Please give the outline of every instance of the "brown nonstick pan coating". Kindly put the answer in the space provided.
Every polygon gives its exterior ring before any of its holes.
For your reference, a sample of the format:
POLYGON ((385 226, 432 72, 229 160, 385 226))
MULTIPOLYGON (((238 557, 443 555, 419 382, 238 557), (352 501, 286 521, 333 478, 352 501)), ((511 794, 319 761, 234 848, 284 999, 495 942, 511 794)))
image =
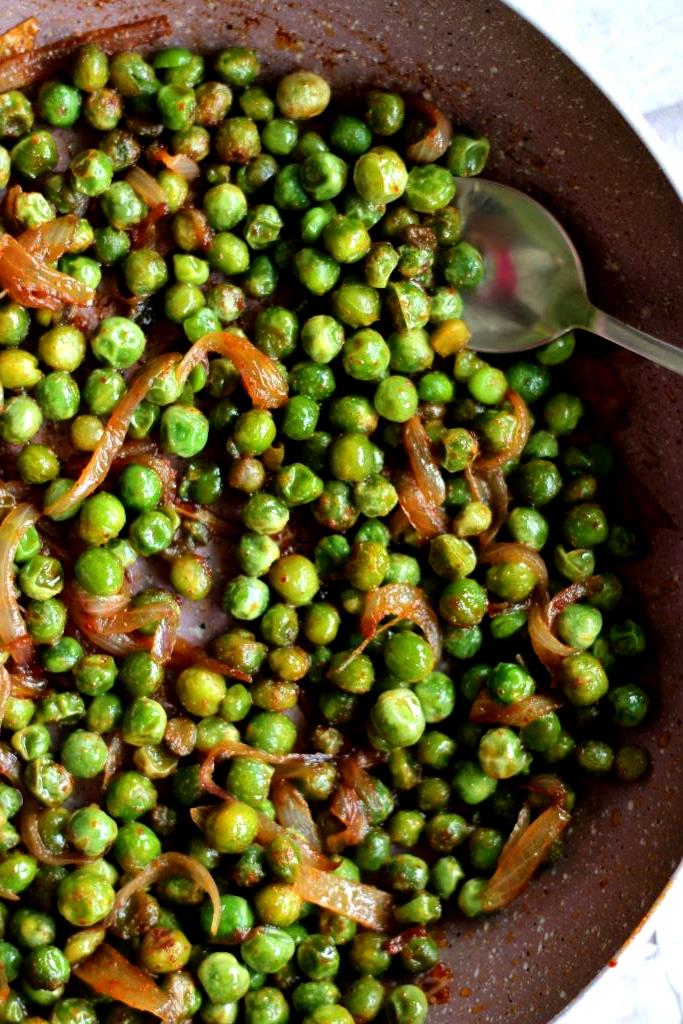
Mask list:
MULTIPOLYGON (((3 0, 2 28, 34 13, 41 20, 41 41, 162 12, 174 23, 173 40, 207 50, 234 43, 256 47, 271 74, 302 64, 313 67, 350 92, 372 84, 428 93, 452 115, 456 124, 490 136, 494 156, 490 174, 530 192, 549 206, 568 228, 584 259, 592 298, 610 312, 661 337, 683 344, 683 233, 680 204, 658 165, 614 107, 561 52, 503 4, 481 0, 311 0, 232 0, 109 0, 3 0)), ((649 537, 649 552, 629 573, 643 600, 652 638, 651 684, 658 694, 653 715, 637 737, 650 751, 654 767, 645 782, 632 786, 601 783, 580 803, 562 861, 538 879, 510 911, 486 922, 447 922, 443 955, 454 975, 450 1002, 432 1009, 431 1024, 478 1021, 482 1024, 544 1024, 589 982, 625 941, 661 891, 683 855, 683 661, 682 655, 683 381, 628 354, 586 338, 583 379, 575 386, 604 415, 601 422, 620 450, 628 470, 623 487, 631 512, 638 509, 649 537)))

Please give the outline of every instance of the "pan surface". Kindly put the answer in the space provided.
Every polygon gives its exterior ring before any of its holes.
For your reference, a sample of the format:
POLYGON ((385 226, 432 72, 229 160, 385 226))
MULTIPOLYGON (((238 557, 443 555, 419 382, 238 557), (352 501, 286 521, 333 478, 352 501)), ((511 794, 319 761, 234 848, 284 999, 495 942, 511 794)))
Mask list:
MULTIPOLYGON (((489 173, 538 197, 564 222, 584 259, 592 298, 610 312, 661 337, 683 344, 683 238, 679 200, 651 155, 612 105, 564 55, 519 16, 494 0, 423 0, 418 4, 400 0, 248 0, 67 0, 3 0, 2 27, 33 14, 41 19, 41 41, 157 13, 167 14, 174 27, 174 41, 210 50, 233 42, 256 47, 271 74, 302 64, 321 70, 334 84, 351 92, 370 84, 428 93, 452 115, 456 124, 490 136, 494 156, 489 173)), ((592 340, 584 345, 584 378, 577 386, 602 417, 628 468, 623 494, 639 508, 649 540, 648 554, 629 572, 645 604, 653 654, 646 681, 658 695, 653 716, 635 739, 649 748, 654 768, 645 782, 631 786, 600 783, 580 804, 563 859, 530 887, 509 912, 482 923, 450 922, 443 955, 454 974, 450 1003, 432 1009, 430 1024, 462 1022, 544 1024, 607 963, 657 897, 683 855, 683 627, 683 548, 680 541, 683 518, 683 382, 662 370, 592 340)))

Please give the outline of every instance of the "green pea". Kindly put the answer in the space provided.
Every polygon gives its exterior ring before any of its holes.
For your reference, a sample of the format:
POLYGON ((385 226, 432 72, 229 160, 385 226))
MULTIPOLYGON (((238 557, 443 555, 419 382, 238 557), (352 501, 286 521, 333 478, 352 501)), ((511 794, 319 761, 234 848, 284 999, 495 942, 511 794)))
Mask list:
POLYGON ((283 77, 278 84, 276 95, 276 103, 283 116, 294 121, 305 120, 319 116, 329 103, 331 95, 330 86, 322 77, 311 71, 303 70, 298 70, 283 77))
POLYGON ((31 180, 45 176, 54 170, 58 161, 57 145, 51 134, 46 131, 37 131, 25 136, 18 142, 14 146, 10 152, 12 167, 16 172, 31 180))

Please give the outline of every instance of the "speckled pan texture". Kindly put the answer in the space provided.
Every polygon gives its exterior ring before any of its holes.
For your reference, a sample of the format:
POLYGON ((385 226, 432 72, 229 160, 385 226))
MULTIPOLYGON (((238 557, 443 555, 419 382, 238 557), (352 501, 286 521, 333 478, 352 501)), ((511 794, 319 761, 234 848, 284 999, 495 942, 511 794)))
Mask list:
MULTIPOLYGON (((683 345, 683 228, 679 202, 656 163, 610 103, 559 51, 504 5, 476 0, 410 0, 327 0, 311 3, 251 1, 169 0, 90 2, 86 0, 3 0, 2 25, 32 14, 39 15, 47 39, 163 11, 173 22, 175 40, 208 49, 234 42, 255 46, 275 74, 301 62, 321 70, 337 85, 352 90, 371 83, 431 94, 460 124, 489 135, 493 145, 492 174, 544 201, 568 227, 584 259, 592 297, 614 315, 683 345)), ((683 381, 631 356, 590 341, 579 389, 605 411, 605 430, 613 435, 627 465, 624 496, 642 510, 650 542, 649 554, 631 572, 646 605, 653 639, 652 685, 659 687, 658 711, 640 737, 652 753, 653 771, 645 783, 633 787, 599 784, 577 814, 562 862, 535 882, 510 912, 483 924, 449 923, 445 956, 454 973, 452 999, 432 1012, 431 1024, 463 1022, 537 1024, 548 1021, 607 963, 654 901, 683 855, 683 596, 681 592, 683 503, 683 381)))

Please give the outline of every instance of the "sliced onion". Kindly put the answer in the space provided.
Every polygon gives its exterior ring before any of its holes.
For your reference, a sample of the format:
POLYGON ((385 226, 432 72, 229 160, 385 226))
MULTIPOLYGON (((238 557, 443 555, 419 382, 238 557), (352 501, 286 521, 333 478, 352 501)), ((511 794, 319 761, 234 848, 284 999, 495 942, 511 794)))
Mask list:
POLYGON ((529 826, 531 819, 531 810, 529 804, 525 802, 521 807, 511 833, 502 848, 499 860, 512 848, 529 826))
POLYGON ((150 209, 167 206, 166 194, 157 180, 140 166, 136 165, 127 173, 125 180, 150 209))
POLYGON ((332 759, 332 755, 321 753, 293 753, 285 755, 278 755, 263 751, 238 741, 227 740, 212 747, 206 754, 200 772, 200 784, 202 788, 213 795, 225 800, 230 798, 230 794, 217 785, 212 778, 217 762, 234 757, 244 757, 267 764, 276 766, 285 773, 301 773, 301 770, 313 767, 332 759))
POLYGON ((440 506, 429 500, 419 487, 417 481, 412 473, 404 472, 399 477, 397 488, 400 507, 411 525, 423 539, 431 539, 448 531, 448 520, 445 512, 440 506))
POLYGON ((541 594, 547 594, 548 582, 548 571, 542 555, 534 549, 524 544, 512 542, 490 544, 479 556, 479 561, 485 564, 506 564, 517 563, 525 565, 536 577, 537 581, 536 590, 541 594))
POLYGON ((376 781, 363 765, 363 753, 356 753, 351 755, 347 755, 342 758, 340 764, 340 773, 345 783, 358 794, 368 812, 370 819, 380 820, 384 809, 384 804, 378 792, 376 781))
POLYGON ((109 54, 148 47, 171 33, 169 19, 163 15, 146 18, 139 21, 98 29, 52 42, 44 46, 4 60, 0 64, 0 92, 24 88, 32 83, 52 75, 66 64, 71 54, 80 47, 88 43, 97 45, 109 54))
POLYGON ((93 991, 141 1012, 151 1014, 162 1019, 167 1019, 166 1005, 168 996, 153 980, 149 974, 138 966, 133 964, 107 943, 102 943, 90 957, 71 968, 73 972, 79 980, 89 986, 93 991))
POLYGON ((357 791, 350 785, 344 782, 337 789, 329 807, 330 812, 343 823, 343 829, 327 837, 327 846, 333 853, 338 853, 346 847, 356 845, 364 838, 370 828, 368 816, 364 802, 357 791))
MULTIPOLYGON (((250 675, 218 659, 208 656, 202 649, 177 635, 171 661, 173 667, 199 666, 222 675, 230 677, 245 682, 251 682, 250 675)), ((142 637, 141 641, 144 647, 147 638, 142 637)))
POLYGON ((0 287, 6 291, 12 300, 18 304, 31 308, 57 310, 65 305, 88 306, 94 301, 95 291, 76 279, 58 271, 50 269, 33 256, 14 238, 6 234, 0 237, 0 287))
POLYGON ((111 737, 108 748, 102 776, 102 790, 106 791, 111 780, 120 768, 123 762, 124 749, 124 743, 120 732, 116 731, 111 737))
POLYGON ((25 674, 25 670, 22 669, 21 674, 10 675, 11 695, 21 699, 35 699, 43 695, 47 687, 47 681, 43 679, 34 678, 25 674))
MULTIPOLYGON (((159 203, 150 209, 140 222, 133 226, 130 233, 131 245, 132 249, 147 248, 156 248, 157 230, 157 224, 168 212, 166 204, 159 203)), ((117 296, 120 300, 127 303, 133 308, 144 302, 144 296, 134 296, 129 298, 122 296, 117 296)))
POLYGON ((293 883, 293 887, 302 899, 339 915, 350 918, 366 928, 377 931, 387 931, 391 926, 392 922, 393 900, 391 895, 371 885, 350 880, 331 873, 322 871, 311 865, 303 865, 293 883))
POLYGON ((201 171, 199 165, 192 159, 184 153, 180 153, 172 155, 163 147, 155 147, 150 154, 151 158, 161 163, 168 169, 178 174, 186 180, 191 181, 195 180, 200 175, 201 171))
POLYGON ((178 852, 162 853, 153 860, 118 891, 114 905, 105 922, 106 927, 111 926, 116 916, 132 897, 135 893, 152 885, 160 879, 179 876, 190 878, 207 894, 212 904, 213 912, 210 932, 215 935, 220 921, 221 911, 220 895, 214 879, 208 870, 194 858, 178 852))
POLYGON ((512 408, 516 422, 510 445, 490 457, 481 457, 477 460, 476 467, 479 471, 487 472, 500 467, 507 462, 519 457, 525 448, 531 429, 531 419, 528 407, 526 403, 517 392, 509 388, 505 395, 512 408))
POLYGON ((33 505, 27 503, 14 506, 0 524, 0 585, 3 589, 0 593, 0 642, 5 650, 9 652, 17 664, 24 665, 31 661, 33 651, 33 642, 27 631, 17 599, 14 582, 14 558, 19 544, 27 529, 38 521, 40 514, 33 505))
POLYGON ((177 637, 177 633, 180 623, 180 608, 172 598, 168 613, 162 615, 154 632, 150 649, 150 653, 154 659, 163 665, 170 660, 174 650, 177 637))
POLYGON ((1 728, 7 701, 11 693, 12 685, 12 680, 5 666, 1 664, 0 669, 0 728, 1 728))
POLYGON ((429 131, 418 141, 413 143, 407 147, 406 153, 410 161, 419 164, 431 163, 443 156, 451 142, 453 133, 450 120, 435 104, 420 97, 411 97, 408 102, 410 107, 426 117, 430 123, 429 131))
POLYGON ((17 786, 21 780, 21 763, 18 756, 8 747, 0 742, 0 776, 7 778, 13 785, 17 786))
POLYGON ((548 602, 536 601, 532 606, 529 617, 529 636, 535 654, 544 667, 554 674, 565 657, 576 653, 576 649, 564 643, 554 635, 553 628, 556 618, 564 608, 587 596, 595 594, 601 586, 601 576, 592 576, 563 588, 548 602))
POLYGON ((366 639, 370 639, 376 635, 378 625, 382 619, 388 616, 395 616, 413 622, 422 630, 433 651, 436 662, 441 658, 442 640, 438 617, 425 594, 420 588, 407 584, 398 584, 394 583, 374 588, 367 592, 360 622, 360 631, 366 639))
POLYGON ((311 850, 321 851, 322 845, 319 829, 313 819, 309 805, 300 791, 290 782, 285 779, 274 779, 272 791, 277 820, 281 826, 300 835, 311 850))
POLYGON ((561 707, 561 701, 542 694, 534 694, 509 704, 504 704, 496 700, 484 689, 477 697, 472 705, 469 718, 471 722, 513 726, 521 728, 561 707))
POLYGON ((29 17, 6 31, 0 35, 0 62, 33 49, 35 44, 35 38, 39 30, 39 23, 35 17, 29 17))
POLYGON ((570 814, 561 807, 554 805, 542 812, 501 855, 495 873, 487 882, 480 897, 483 911, 488 913, 501 909, 513 901, 526 887, 539 866, 543 863, 555 842, 559 839, 570 821, 570 814))
POLYGON ((405 423, 403 431, 403 443, 408 455, 413 475, 421 492, 431 504, 439 506, 444 503, 446 496, 445 484, 438 465, 432 454, 429 437, 419 416, 415 415, 405 423))
POLYGON ((219 516, 214 512, 206 507, 193 505, 187 502, 177 500, 172 503, 174 508, 180 516, 203 523, 208 526, 213 536, 234 537, 237 531, 236 525, 229 521, 219 516))
POLYGON ((240 376, 253 404, 258 408, 278 408, 288 401, 288 387, 286 375, 282 367, 245 338, 227 331, 209 333, 197 341, 183 357, 176 371, 179 382, 185 382, 190 373, 195 366, 206 359, 210 352, 217 353, 231 360, 240 376))
POLYGON ((78 225, 78 218, 73 214, 68 214, 33 228, 27 229, 15 239, 31 256, 38 260, 43 260, 47 262, 54 262, 70 249, 75 237, 78 225))
POLYGON ((77 480, 68 491, 50 504, 45 510, 47 516, 62 516, 70 511, 98 488, 104 481, 125 440, 127 431, 133 414, 146 395, 155 380, 169 370, 180 358, 176 353, 170 353, 152 360, 136 377, 127 393, 120 400, 109 419, 98 444, 90 459, 77 480))
POLYGON ((569 792, 564 782, 558 775, 551 773, 541 773, 531 777, 522 784, 524 788, 531 792, 544 797, 548 799, 553 805, 557 805, 565 809, 568 809, 569 792))
POLYGON ((509 493, 506 481, 501 469, 497 468, 487 472, 482 472, 480 477, 486 490, 486 502, 490 507, 492 515, 492 521, 489 529, 479 536, 480 547, 486 547, 492 543, 507 519, 509 504, 509 493))
POLYGON ((54 853, 46 846, 40 833, 37 807, 33 800, 25 798, 19 820, 19 830, 23 844, 32 856, 40 863, 54 866, 67 865, 80 865, 91 863, 92 859, 84 854, 75 852, 59 854, 54 853))

